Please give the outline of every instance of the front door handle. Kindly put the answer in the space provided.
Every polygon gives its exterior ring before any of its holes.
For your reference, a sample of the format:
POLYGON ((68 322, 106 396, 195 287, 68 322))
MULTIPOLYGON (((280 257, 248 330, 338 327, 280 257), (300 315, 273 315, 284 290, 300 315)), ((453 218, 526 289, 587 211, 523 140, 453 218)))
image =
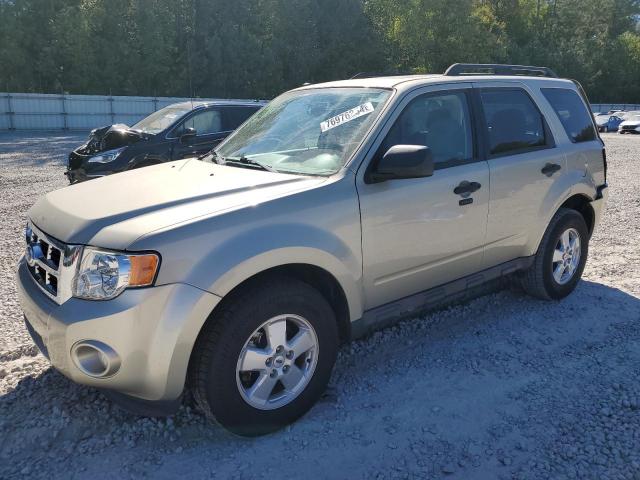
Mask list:
POLYGON ((541 169, 541 173, 542 173, 550 178, 553 174, 561 169, 561 167, 559 164, 551 163, 546 163, 546 165, 541 169))
POLYGON ((463 181, 453 190, 456 195, 466 196, 480 189, 481 188, 481 184, 477 182, 463 181))

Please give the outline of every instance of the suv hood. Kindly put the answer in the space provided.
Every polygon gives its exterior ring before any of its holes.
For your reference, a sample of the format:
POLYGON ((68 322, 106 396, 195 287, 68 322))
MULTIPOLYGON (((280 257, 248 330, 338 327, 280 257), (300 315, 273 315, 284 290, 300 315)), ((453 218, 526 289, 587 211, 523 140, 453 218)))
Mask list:
POLYGON ((70 186, 50 193, 41 198, 28 212, 29 217, 39 229, 63 242, 73 244, 85 244, 114 249, 124 250, 136 239, 150 232, 193 220, 248 206, 252 206, 295 192, 312 188, 326 181, 326 177, 313 177, 284 174, 214 164, 193 159, 187 159, 129 171, 70 186))

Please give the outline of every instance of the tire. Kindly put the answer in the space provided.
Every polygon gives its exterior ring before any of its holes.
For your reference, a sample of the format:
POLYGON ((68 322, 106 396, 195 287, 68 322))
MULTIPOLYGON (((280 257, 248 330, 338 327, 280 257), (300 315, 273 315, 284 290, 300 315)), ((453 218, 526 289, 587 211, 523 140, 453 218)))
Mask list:
POLYGON ((589 234, 585 220, 578 211, 561 207, 550 222, 541 241, 532 266, 522 274, 522 286, 528 294, 546 300, 559 300, 570 294, 575 288, 582 275, 587 259, 589 234), (579 241, 579 247, 573 242, 575 249, 564 249, 570 251, 559 260, 559 254, 554 258, 557 246, 561 253, 563 249, 561 239, 564 233, 571 239, 576 235, 579 241), (561 275, 562 265, 566 268, 561 275))
POLYGON ((285 277, 269 277, 267 281, 254 282, 228 299, 207 322, 195 345, 189 372, 189 385, 198 408, 230 431, 243 436, 257 436, 275 431, 293 422, 306 413, 318 400, 328 384, 338 351, 339 337, 335 314, 323 296, 307 283, 285 277), (271 397, 258 406, 253 405, 265 395, 251 397, 251 389, 261 382, 268 387, 275 381, 271 397), (315 346, 303 353, 293 352, 294 342, 303 333, 315 346), (259 361, 253 360, 253 364, 260 365, 260 370, 244 371, 243 359, 253 359, 248 350, 259 352, 259 361), (284 352, 279 354, 268 340, 283 332, 285 336, 284 352), (300 372, 306 372, 303 379, 290 392, 284 385, 299 378, 300 372), (261 329, 265 322, 273 322, 261 329), (284 320, 286 329, 280 328, 284 320))

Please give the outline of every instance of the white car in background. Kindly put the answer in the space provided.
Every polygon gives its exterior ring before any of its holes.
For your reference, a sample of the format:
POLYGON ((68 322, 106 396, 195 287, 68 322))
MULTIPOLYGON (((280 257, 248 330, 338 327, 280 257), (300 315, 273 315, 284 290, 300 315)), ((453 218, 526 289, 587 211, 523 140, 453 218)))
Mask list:
POLYGON ((618 129, 618 133, 622 134, 625 133, 640 133, 640 112, 630 116, 627 116, 625 120, 619 125, 618 129))

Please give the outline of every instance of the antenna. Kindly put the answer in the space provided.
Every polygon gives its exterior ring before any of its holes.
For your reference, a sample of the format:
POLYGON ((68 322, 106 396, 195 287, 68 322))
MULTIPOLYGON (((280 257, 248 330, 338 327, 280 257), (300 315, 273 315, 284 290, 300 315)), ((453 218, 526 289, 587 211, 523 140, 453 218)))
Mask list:
POLYGON ((192 75, 191 62, 190 45, 190 41, 188 38, 187 43, 187 67, 189 83, 189 91, 191 106, 192 111, 194 107, 193 104, 193 96, 192 75))
MULTIPOLYGON (((193 85, 192 81, 191 48, 191 37, 187 35, 186 39, 187 55, 187 69, 189 84, 189 94, 192 111, 194 107, 193 103, 194 97, 193 85)), ((196 12, 192 11, 191 22, 192 20, 191 32, 195 31, 195 13, 196 12)))

